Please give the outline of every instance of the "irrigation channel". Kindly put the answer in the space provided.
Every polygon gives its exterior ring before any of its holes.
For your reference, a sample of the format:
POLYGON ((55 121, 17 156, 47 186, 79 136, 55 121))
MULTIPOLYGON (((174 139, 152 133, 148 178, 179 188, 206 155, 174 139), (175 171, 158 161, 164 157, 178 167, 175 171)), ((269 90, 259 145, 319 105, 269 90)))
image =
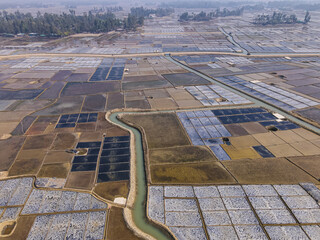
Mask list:
MULTIPOLYGON (((144 155, 142 143, 142 138, 141 134, 137 129, 126 124, 121 121, 117 118, 119 114, 128 113, 133 113, 133 112, 118 112, 110 115, 109 120, 114 123, 120 125, 126 129, 130 130, 134 133, 135 141, 136 167, 136 197, 133 209, 133 217, 135 225, 141 230, 151 236, 157 239, 161 240, 170 239, 169 235, 165 233, 164 228, 163 231, 159 225, 159 227, 149 221, 146 215, 147 187, 146 174, 144 162, 144 155)), ((252 105, 263 107, 269 110, 269 111, 276 112, 284 116, 288 119, 320 135, 320 129, 311 124, 308 123, 279 108, 264 101, 254 97, 244 92, 238 90, 232 87, 212 78, 189 67, 173 59, 170 55, 164 56, 170 61, 180 66, 189 71, 194 73, 203 78, 211 82, 237 94, 248 99, 255 104, 252 105)), ((173 112, 171 111, 156 111, 159 112, 173 112)), ((199 109, 184 109, 187 110, 200 110, 199 109)), ((224 108, 229 108, 225 106, 221 106, 224 108)), ((134 112, 136 115, 139 112, 134 112)))
POLYGON ((117 112, 119 113, 114 113, 110 115, 109 120, 114 123, 120 125, 126 129, 130 130, 133 132, 135 139, 135 145, 136 167, 136 197, 133 209, 133 217, 135 225, 141 230, 151 236, 158 240, 166 240, 170 239, 168 235, 162 230, 160 228, 149 222, 146 216, 146 209, 145 209, 147 197, 147 185, 145 168, 144 161, 144 156, 142 142, 142 137, 140 132, 136 129, 118 120, 117 116, 122 113, 130 113, 128 112, 117 112))
POLYGON ((221 27, 219 27, 219 30, 227 37, 228 41, 232 43, 234 45, 241 49, 243 54, 246 55, 248 54, 248 51, 241 46, 236 42, 231 34, 232 33, 228 33, 221 27))

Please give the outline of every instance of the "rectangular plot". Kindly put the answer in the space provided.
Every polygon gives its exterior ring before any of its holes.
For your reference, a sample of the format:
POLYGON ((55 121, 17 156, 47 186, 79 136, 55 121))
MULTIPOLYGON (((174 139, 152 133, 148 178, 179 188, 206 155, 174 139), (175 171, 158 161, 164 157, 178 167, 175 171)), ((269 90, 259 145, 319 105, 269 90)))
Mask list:
POLYGON ((40 207, 40 205, 39 203, 41 202, 44 195, 44 191, 38 190, 33 190, 28 200, 23 209, 22 214, 28 214, 37 213, 40 207))
POLYGON ((101 156, 117 156, 126 155, 130 155, 130 148, 124 148, 122 149, 114 149, 104 150, 102 151, 101 156))
POLYGON ((213 152, 216 157, 220 160, 230 160, 230 157, 228 155, 223 149, 220 145, 212 145, 214 146, 210 146, 210 148, 213 152))
POLYGON ((217 145, 224 144, 223 140, 219 138, 215 138, 217 139, 204 139, 203 141, 205 145, 209 146, 213 145, 217 145))
POLYGON ((130 164, 128 163, 119 163, 115 164, 101 164, 99 167, 99 173, 112 172, 125 171, 129 171, 130 169, 130 164))
POLYGON ((8 203, 9 207, 11 205, 23 205, 32 189, 33 178, 22 178, 19 185, 13 194, 9 202, 8 203))
POLYGON ((55 82, 49 89, 45 90, 45 92, 39 96, 39 99, 54 99, 58 98, 61 91, 64 88, 65 84, 64 82, 55 82))
POLYGON ((100 148, 101 142, 80 142, 78 143, 76 148, 100 148))
POLYGON ((203 139, 211 138, 211 137, 208 132, 207 132, 205 127, 196 127, 196 129, 200 137, 203 139))
POLYGON ((196 201, 193 199, 165 199, 165 211, 176 211, 174 212, 180 211, 184 212, 193 211, 198 211, 198 209, 196 201))
POLYGON ((74 207, 74 210, 86 210, 90 209, 91 204, 91 200, 92 196, 90 194, 86 193, 78 193, 74 207))
POLYGON ((186 132, 187 130, 188 135, 190 138, 193 145, 204 145, 201 138, 197 132, 194 128, 186 128, 186 132))
POLYGON ((108 77, 107 80, 122 80, 124 69, 124 67, 113 67, 110 72, 108 77))
MULTIPOLYGON (((104 111, 106 102, 106 98, 105 96, 101 94, 102 95, 92 95, 86 96, 85 100, 84 101, 83 106, 81 111, 84 112, 100 112, 104 111)), ((80 118, 79 121, 77 122, 80 122, 80 118)))
POLYGON ((219 131, 214 127, 216 126, 205 126, 205 128, 209 134, 210 134, 211 138, 216 138, 221 137, 221 135, 219 131))
POLYGON ((62 191, 45 191, 41 205, 38 211, 40 213, 48 213, 55 212, 56 209, 61 196, 62 191))
POLYGON ((85 234, 85 239, 103 239, 106 220, 106 215, 107 215, 105 211, 100 211, 98 212, 91 212, 89 213, 87 226, 85 234))
POLYGON ((214 127, 218 130, 222 137, 230 137, 231 135, 227 129, 222 125, 217 125, 214 127))
POLYGON ((105 81, 110 69, 109 67, 101 67, 97 68, 95 72, 92 76, 89 81, 105 81))
POLYGON ((73 162, 74 163, 96 163, 98 159, 98 155, 92 155, 90 156, 75 156, 73 162))
POLYGON ((107 182, 114 181, 129 180, 130 176, 130 172, 128 171, 126 172, 118 172, 106 173, 102 173, 98 175, 98 182, 107 182))
POLYGON ((125 148, 129 148, 130 146, 130 142, 121 142, 119 143, 106 143, 103 145, 103 149, 112 149, 125 148))
POLYGON ((105 157, 101 156, 100 160, 100 164, 118 163, 129 162, 130 162, 130 155, 126 155, 122 156, 113 156, 105 157))
POLYGON ((26 89, 24 90, 19 90, 15 91, 7 90, 0 90, 0 100, 28 100, 36 98, 39 95, 44 91, 41 89, 26 89))
POLYGON ((71 172, 80 171, 95 171, 96 169, 96 163, 90 163, 82 164, 76 163, 78 164, 73 164, 71 170, 71 172))
POLYGON ((45 239, 50 227, 50 223, 53 216, 48 215, 45 215, 41 216, 37 216, 33 224, 28 236, 28 239, 45 239))
POLYGON ((126 142, 130 140, 130 136, 120 136, 116 137, 106 137, 104 140, 105 143, 122 142, 126 142))
POLYGON ((71 216, 71 214, 58 214, 52 216, 52 223, 48 232, 48 234, 46 237, 46 239, 64 239, 65 235, 66 235, 67 229, 71 216))
POLYGON ((74 208, 75 202, 77 197, 77 193, 76 192, 64 191, 63 191, 61 195, 60 202, 59 200, 58 205, 56 209, 57 212, 70 211, 72 211, 74 208))
POLYGON ((148 209, 148 214, 150 218, 154 220, 164 224, 164 203, 163 194, 164 190, 162 186, 150 186, 149 189, 148 209))
POLYGON ((260 156, 264 158, 275 157, 269 150, 264 147, 265 146, 259 145, 261 146, 253 146, 253 148, 257 151, 260 156))
POLYGON ((61 96, 68 96, 83 95, 87 95, 103 93, 112 92, 119 92, 120 90, 120 83, 118 82, 80 82, 82 83, 74 82, 71 82, 67 83, 61 94, 61 96))
POLYGON ((198 227, 202 227, 202 222, 200 216, 198 212, 166 212, 166 225, 171 226, 198 227))
POLYGON ((205 117, 200 117, 199 119, 203 126, 208 126, 212 125, 211 120, 210 122, 209 118, 205 117))
POLYGON ((192 123, 194 127, 201 127, 202 125, 202 124, 199 120, 198 118, 191 118, 190 120, 192 123))
POLYGON ((71 219, 70 221, 68 230, 66 235, 66 239, 84 239, 85 229, 88 217, 88 213, 75 213, 71 215, 71 219))
POLYGON ((0 202, 0 206, 6 206, 8 203, 12 195, 19 185, 20 181, 20 179, 11 179, 13 180, 8 180, 4 182, 2 187, 0 191, 0 197, 1 195, 0 202))

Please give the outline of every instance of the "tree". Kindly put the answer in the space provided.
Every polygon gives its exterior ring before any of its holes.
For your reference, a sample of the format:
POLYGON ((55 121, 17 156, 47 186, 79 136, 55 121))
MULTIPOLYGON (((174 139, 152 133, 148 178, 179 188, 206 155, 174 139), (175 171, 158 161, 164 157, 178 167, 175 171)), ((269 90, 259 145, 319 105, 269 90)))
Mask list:
POLYGON ((304 19, 304 24, 306 24, 310 21, 311 17, 310 13, 308 12, 310 11, 307 11, 304 19))
POLYGON ((182 21, 188 21, 189 17, 188 12, 184 12, 180 17, 179 20, 182 21))

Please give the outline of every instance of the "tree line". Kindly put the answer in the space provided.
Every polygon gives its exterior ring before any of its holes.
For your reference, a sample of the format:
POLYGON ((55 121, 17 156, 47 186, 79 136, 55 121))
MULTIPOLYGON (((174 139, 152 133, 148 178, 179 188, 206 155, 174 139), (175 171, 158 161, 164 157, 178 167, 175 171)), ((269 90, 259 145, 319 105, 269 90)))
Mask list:
POLYGON ((258 15, 253 21, 254 24, 259 25, 267 25, 286 24, 292 24, 299 23, 306 24, 310 21, 311 17, 311 16, 308 10, 305 15, 304 20, 299 20, 295 14, 288 15, 284 13, 280 12, 273 12, 273 14, 271 15, 264 14, 262 15, 258 15))
POLYGON ((208 21, 214 18, 220 17, 235 16, 240 16, 243 14, 244 8, 239 8, 232 10, 231 10, 224 8, 223 10, 217 9, 207 14, 206 12, 202 11, 200 13, 196 14, 189 15, 188 11, 184 13, 179 17, 179 21, 208 21))
POLYGON ((149 9, 142 7, 137 7, 135 8, 131 8, 130 10, 130 14, 137 17, 137 18, 144 17, 148 17, 152 14, 154 14, 158 17, 161 17, 168 16, 173 13, 174 13, 174 9, 172 8, 165 8, 149 9))
POLYGON ((98 33, 107 32, 121 28, 128 30, 134 30, 138 26, 143 24, 144 22, 129 14, 127 18, 123 19, 116 18, 114 14, 110 12, 102 13, 97 13, 95 14, 90 11, 81 15, 76 15, 74 10, 69 10, 69 13, 55 14, 46 13, 42 14, 38 12, 37 16, 33 17, 31 13, 21 13, 18 11, 10 14, 5 11, 0 12, 0 33, 14 34, 23 33, 35 33, 48 36, 56 35, 59 36, 64 36, 72 34, 85 32, 92 33, 98 33))

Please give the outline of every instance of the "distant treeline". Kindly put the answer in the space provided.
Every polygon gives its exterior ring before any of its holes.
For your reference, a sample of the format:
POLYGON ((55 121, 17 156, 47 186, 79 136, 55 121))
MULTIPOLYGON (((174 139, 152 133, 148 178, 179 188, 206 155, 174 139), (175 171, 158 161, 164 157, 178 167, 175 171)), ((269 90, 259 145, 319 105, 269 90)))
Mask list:
POLYGON ((264 2, 246 1, 207 1, 186 0, 184 1, 172 1, 160 4, 160 7, 185 8, 210 8, 239 7, 243 7, 247 10, 262 10, 266 8, 276 8, 286 10, 284 9, 289 9, 310 10, 308 11, 315 10, 320 10, 320 3, 304 3, 300 1, 290 1, 286 0, 278 1, 268 1, 264 2))
POLYGON ((21 33, 34 33, 46 35, 59 35, 63 36, 78 33, 88 32, 89 33, 98 33, 111 31, 120 28, 127 30, 131 30, 144 23, 140 21, 134 16, 128 15, 128 17, 123 20, 117 19, 113 13, 109 12, 101 14, 94 14, 90 11, 82 15, 76 15, 74 10, 70 10, 69 14, 65 13, 61 14, 51 14, 47 13, 43 14, 38 13, 36 17, 33 17, 31 13, 21 13, 18 11, 12 14, 8 14, 6 11, 0 12, 0 33, 16 34, 21 33))
POLYGON ((258 15, 253 21, 254 24, 261 25, 267 25, 286 24, 290 24, 301 23, 306 24, 310 21, 311 17, 311 16, 308 10, 305 15, 304 20, 299 20, 295 14, 288 15, 284 13, 279 12, 275 12, 271 15, 267 15, 263 14, 264 15, 258 15))
POLYGON ((202 11, 198 14, 195 14, 189 15, 188 11, 184 13, 180 16, 179 21, 208 21, 214 18, 219 17, 236 16, 240 16, 243 14, 244 8, 240 8, 232 10, 229 10, 225 8, 222 10, 218 9, 207 14, 207 13, 202 11))
POLYGON ((191 1, 175 1, 163 3, 160 4, 160 7, 164 7, 181 8, 213 8, 232 7, 238 7, 244 4, 245 2, 225 1, 198 1, 195 0, 191 1))
POLYGON ((97 13, 112 12, 116 12, 123 11, 123 8, 120 6, 115 6, 113 7, 103 7, 97 8, 99 7, 95 7, 90 11, 93 13, 97 13))
POLYGON ((172 8, 165 8, 149 9, 141 7, 137 7, 135 8, 131 8, 131 12, 130 14, 137 17, 137 18, 144 17, 148 17, 152 14, 154 14, 159 17, 168 16, 173 13, 174 13, 174 9, 172 8))

